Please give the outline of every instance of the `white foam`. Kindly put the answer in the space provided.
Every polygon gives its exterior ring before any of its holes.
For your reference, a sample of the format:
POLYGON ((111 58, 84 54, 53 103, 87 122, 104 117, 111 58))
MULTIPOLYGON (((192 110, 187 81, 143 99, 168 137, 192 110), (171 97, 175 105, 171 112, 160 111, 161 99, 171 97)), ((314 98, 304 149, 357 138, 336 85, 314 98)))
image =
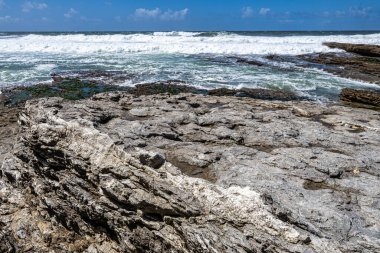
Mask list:
POLYGON ((374 44, 380 45, 380 34, 362 35, 302 36, 272 37, 260 36, 245 36, 234 34, 221 33, 217 36, 211 37, 196 37, 197 33, 175 32, 168 32, 166 33, 139 34, 93 35, 86 35, 82 34, 68 35, 31 35, 2 39, 0 45, 0 53, 26 52, 29 53, 55 53, 62 54, 64 53, 82 55, 105 54, 118 54, 121 56, 131 53, 161 53, 194 54, 247 55, 252 54, 287 54, 292 55, 322 52, 327 52, 338 51, 335 49, 331 49, 322 45, 323 42, 333 41, 336 42, 359 43, 374 44))
POLYGON ((36 66, 35 65, 35 69, 38 71, 50 71, 57 67, 57 65, 55 64, 40 64, 36 66))

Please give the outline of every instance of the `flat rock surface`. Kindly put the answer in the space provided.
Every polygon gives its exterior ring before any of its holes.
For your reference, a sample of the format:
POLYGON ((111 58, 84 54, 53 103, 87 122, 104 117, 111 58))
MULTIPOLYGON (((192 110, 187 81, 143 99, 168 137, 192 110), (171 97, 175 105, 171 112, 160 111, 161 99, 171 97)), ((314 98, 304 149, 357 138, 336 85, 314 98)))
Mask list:
POLYGON ((0 202, 1 252, 164 252, 380 252, 380 113, 372 110, 345 107, 336 104, 326 105, 304 101, 283 102, 256 100, 248 98, 206 96, 193 94, 136 96, 122 92, 97 94, 90 100, 68 101, 58 98, 50 98, 28 101, 25 110, 20 117, 21 133, 11 152, 4 155, 0 176, 0 202))

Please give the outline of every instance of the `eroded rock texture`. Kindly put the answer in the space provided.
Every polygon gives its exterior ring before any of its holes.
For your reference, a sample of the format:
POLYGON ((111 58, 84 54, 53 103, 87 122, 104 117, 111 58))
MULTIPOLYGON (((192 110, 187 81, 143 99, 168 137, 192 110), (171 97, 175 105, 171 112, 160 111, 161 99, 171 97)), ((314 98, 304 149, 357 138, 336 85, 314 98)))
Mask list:
POLYGON ((364 104, 373 106, 380 107, 380 92, 373 91, 369 90, 357 90, 348 88, 344 88, 341 92, 340 96, 341 100, 349 102, 364 104))
POLYGON ((5 154, 1 168, 0 217, 0 252, 375 252, 380 250, 380 206, 379 202, 380 140, 379 112, 363 109, 352 109, 336 105, 323 106, 310 102, 268 102, 246 98, 205 96, 192 94, 143 96, 137 97, 121 92, 95 95, 93 99, 71 102, 56 98, 29 101, 19 120, 22 130, 17 143, 11 153, 5 154))

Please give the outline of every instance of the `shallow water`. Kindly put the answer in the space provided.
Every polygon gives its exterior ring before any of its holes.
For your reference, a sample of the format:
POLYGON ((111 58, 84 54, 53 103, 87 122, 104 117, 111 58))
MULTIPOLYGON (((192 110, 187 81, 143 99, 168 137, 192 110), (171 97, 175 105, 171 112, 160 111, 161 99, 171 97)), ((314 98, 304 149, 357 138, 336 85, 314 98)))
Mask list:
POLYGON ((358 34, 354 32, 213 32, 204 33, 197 32, 157 32, 153 33, 39 33, 32 34, 20 33, 0 33, 0 87, 5 87, 17 85, 32 85, 37 83, 50 81, 50 74, 56 72, 97 70, 108 71, 122 71, 134 77, 120 84, 131 86, 138 83, 172 79, 177 79, 185 81, 190 84, 205 88, 228 87, 251 87, 276 88, 295 91, 304 95, 322 99, 336 96, 343 87, 361 88, 366 87, 376 88, 378 86, 361 82, 340 78, 316 69, 309 69, 297 67, 290 63, 280 63, 280 66, 270 67, 261 67, 237 63, 233 57, 251 58, 261 61, 267 61, 263 57, 270 54, 287 55, 294 55, 323 52, 339 52, 339 50, 327 48, 321 44, 328 41, 355 43, 380 44, 380 33, 362 32, 358 34))

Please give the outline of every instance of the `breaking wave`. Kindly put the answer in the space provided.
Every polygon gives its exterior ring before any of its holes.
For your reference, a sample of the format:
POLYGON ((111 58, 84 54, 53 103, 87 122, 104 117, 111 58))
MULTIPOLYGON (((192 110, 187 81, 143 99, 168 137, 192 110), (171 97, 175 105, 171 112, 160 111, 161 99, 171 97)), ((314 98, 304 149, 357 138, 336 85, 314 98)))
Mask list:
POLYGON ((307 35, 283 36, 270 35, 265 36, 261 35, 254 36, 243 33, 213 32, 156 32, 154 33, 114 34, 66 34, 54 35, 32 34, 21 36, 1 36, 0 53, 25 52, 31 53, 35 52, 42 53, 56 53, 60 54, 65 53, 86 55, 91 54, 108 53, 112 54, 145 53, 172 54, 208 54, 231 55, 255 55, 278 54, 294 55, 325 52, 335 52, 340 50, 330 49, 321 43, 330 41, 352 43, 380 44, 380 34, 354 35, 325 35, 321 36, 307 35))

